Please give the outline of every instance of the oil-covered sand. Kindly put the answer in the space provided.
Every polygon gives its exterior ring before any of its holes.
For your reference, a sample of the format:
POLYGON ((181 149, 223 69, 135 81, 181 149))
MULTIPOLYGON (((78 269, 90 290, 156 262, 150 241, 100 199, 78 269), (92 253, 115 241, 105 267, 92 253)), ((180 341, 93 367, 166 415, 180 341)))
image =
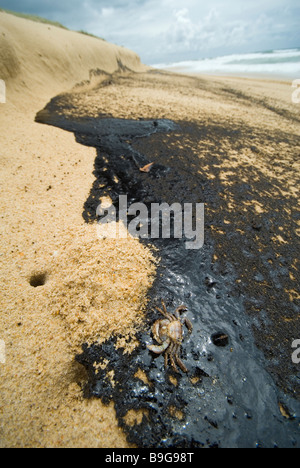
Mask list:
MULTIPOLYGON (((124 71, 113 75, 98 72, 98 85, 92 87, 85 83, 71 93, 60 95, 37 114, 36 121, 52 125, 74 133, 77 143, 97 149, 92 182, 87 199, 82 202, 82 218, 87 225, 96 226, 96 209, 101 199, 109 197, 118 209, 118 195, 127 195, 129 204, 133 202, 205 203, 205 246, 197 251, 186 251, 184 242, 179 240, 143 240, 139 244, 149 255, 153 255, 152 284, 145 293, 147 303, 142 317, 133 317, 124 331, 122 325, 127 313, 122 314, 122 302, 117 303, 118 311, 113 313, 105 304, 110 292, 100 287, 91 298, 89 281, 81 282, 75 272, 73 282, 65 281, 52 291, 49 306, 65 324, 69 338, 83 348, 73 356, 87 371, 87 376, 79 382, 85 398, 97 397, 105 404, 114 404, 118 425, 123 429, 128 441, 138 446, 166 447, 299 446, 299 366, 292 362, 292 342, 299 337, 299 249, 300 217, 298 206, 300 139, 298 106, 292 104, 289 84, 233 79, 207 79, 168 74, 152 70, 146 73, 135 74, 124 71), (187 375, 174 373, 171 368, 165 371, 163 356, 154 357, 145 346, 151 341, 150 332, 152 323, 160 314, 152 311, 163 298, 171 312, 183 302, 188 308, 187 315, 193 324, 193 334, 183 342, 182 358, 189 371, 187 375), (101 332, 100 320, 120 324, 109 328, 109 333, 101 332), (138 167, 154 162, 152 169, 145 174, 138 167), (213 338, 219 334, 227 336, 225 342, 213 338), (84 312, 79 291, 85 294, 84 312), (96 312, 100 305, 103 320, 96 312)), ((122 253, 122 247, 116 242, 116 256, 122 253)), ((128 285, 128 278, 122 277, 121 284, 128 285)), ((121 265, 117 277, 125 272, 121 265)), ((111 284, 116 286, 115 279, 110 275, 111 284)), ((98 284, 94 273, 92 285, 98 284)))

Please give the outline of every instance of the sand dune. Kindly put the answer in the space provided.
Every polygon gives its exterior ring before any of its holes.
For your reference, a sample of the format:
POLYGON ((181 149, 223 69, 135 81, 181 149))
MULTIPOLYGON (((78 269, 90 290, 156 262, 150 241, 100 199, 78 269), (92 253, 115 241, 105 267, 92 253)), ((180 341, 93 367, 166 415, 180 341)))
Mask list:
POLYGON ((102 40, 46 24, 39 23, 0 12, 0 78, 6 81, 11 100, 15 103, 22 104, 31 100, 43 97, 47 99, 56 94, 67 90, 80 81, 89 79, 90 70, 100 69, 110 73, 116 71, 120 65, 137 72, 145 69, 136 53, 125 48, 114 45, 102 40))

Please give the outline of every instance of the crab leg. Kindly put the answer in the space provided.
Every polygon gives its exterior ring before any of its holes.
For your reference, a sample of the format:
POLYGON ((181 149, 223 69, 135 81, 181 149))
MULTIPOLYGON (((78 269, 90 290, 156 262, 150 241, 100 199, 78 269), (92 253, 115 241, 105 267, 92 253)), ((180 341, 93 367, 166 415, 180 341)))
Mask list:
POLYGON ((178 368, 176 366, 174 359, 172 355, 170 355, 171 367, 172 365, 173 370, 177 373, 179 373, 178 368))
POLYGON ((188 318, 184 318, 184 322, 186 326, 188 329, 189 333, 191 333, 193 329, 193 325, 192 324, 188 318))
POLYGON ((183 372, 187 373, 188 371, 188 370, 181 360, 178 355, 179 347, 180 346, 176 346, 175 352, 174 355, 176 362, 179 366, 183 372))
POLYGON ((177 347, 176 345, 172 343, 170 346, 170 347, 167 354, 170 360, 171 364, 171 365, 173 369, 176 373, 180 373, 179 372, 177 368, 173 357, 174 353, 174 349, 175 351, 177 347))
POLYGON ((172 321, 174 320, 174 317, 165 310, 164 311, 161 309, 157 307, 155 308, 164 316, 169 320, 172 321))
POLYGON ((165 314, 169 319, 169 320, 173 321, 176 320, 175 316, 173 314, 169 314, 166 308, 165 302, 162 299, 161 303, 162 302, 163 309, 165 314))
POLYGON ((169 352, 168 354, 167 350, 164 355, 164 364, 166 370, 168 366, 168 364, 169 352))

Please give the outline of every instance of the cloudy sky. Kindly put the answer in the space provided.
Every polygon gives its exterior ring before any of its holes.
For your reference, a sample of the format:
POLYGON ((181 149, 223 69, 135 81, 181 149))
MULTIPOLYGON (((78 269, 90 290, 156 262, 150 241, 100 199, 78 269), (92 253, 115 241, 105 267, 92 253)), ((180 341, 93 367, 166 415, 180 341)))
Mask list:
POLYGON ((300 0, 252 0, 248 2, 240 0, 93 0, 0 0, 0 7, 20 12, 38 15, 61 23, 71 29, 87 31, 114 43, 125 46, 137 52, 144 63, 151 64, 163 63, 237 53, 260 51, 282 48, 300 47, 300 0))

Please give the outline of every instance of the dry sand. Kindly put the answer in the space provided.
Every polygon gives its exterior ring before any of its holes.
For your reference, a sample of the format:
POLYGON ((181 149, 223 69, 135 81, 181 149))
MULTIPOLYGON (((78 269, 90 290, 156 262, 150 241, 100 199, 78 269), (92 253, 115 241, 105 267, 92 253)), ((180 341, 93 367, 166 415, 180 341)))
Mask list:
MULTIPOLYGON (((247 120, 271 129, 277 128, 300 135, 297 125, 266 108, 257 110, 260 101, 264 100, 279 110, 296 116, 300 108, 291 103, 291 83, 232 78, 202 78, 186 77, 147 71, 134 53, 105 42, 61 29, 0 13, 0 77, 7 83, 7 104, 0 104, 1 160, 1 295, 0 338, 6 344, 6 364, 0 364, 0 447, 127 447, 126 437, 117 426, 113 405, 106 407, 98 400, 83 400, 81 387, 86 377, 81 367, 75 363, 74 356, 84 341, 102 341, 113 333, 133 338, 135 331, 143 326, 143 310, 155 271, 155 257, 137 240, 130 239, 119 242, 97 239, 95 225, 83 224, 82 210, 94 180, 92 173, 96 150, 75 143, 74 134, 33 122, 35 115, 53 96, 70 90, 75 84, 91 78, 90 70, 100 69, 112 75, 121 64, 139 74, 125 72, 112 76, 110 85, 93 90, 93 82, 76 88, 79 113, 93 115, 104 113, 123 118, 165 118, 212 122, 220 119, 242 125, 247 120), (36 281, 44 284, 38 287, 30 286, 36 281), (251 96, 252 102, 250 106, 244 96, 251 96), (89 94, 80 92, 89 89, 89 94)), ((269 147, 265 159, 247 148, 239 154, 230 151, 224 159, 222 176, 230 181, 233 167, 246 179, 247 169, 255 165, 267 175, 270 170, 270 161, 281 162, 275 148, 269 147)), ((283 166, 273 164, 272 168, 289 194, 298 197, 299 162, 284 147, 286 158, 283 166)), ((208 178, 215 177, 202 159, 202 169, 208 178)), ((208 142, 202 142, 203 147, 189 148, 193 151, 208 151, 208 142)), ((232 199, 227 201, 232 210, 237 209, 232 199)), ((264 208, 257 204, 258 211, 264 208)))
POLYGON ((121 64, 137 71, 145 69, 133 52, 84 35, 0 13, 0 77, 5 80, 7 88, 6 104, 0 104, 1 162, 1 292, 0 339, 5 342, 6 363, 0 365, 0 447, 50 447, 63 446, 124 447, 128 446, 122 431, 117 427, 113 406, 105 407, 98 401, 84 401, 81 394, 82 371, 74 361, 74 353, 85 339, 102 340, 111 333, 131 334, 133 326, 141 325, 146 294, 154 271, 153 256, 136 240, 125 241, 121 244, 108 240, 97 240, 96 226, 85 226, 82 217, 82 208, 93 181, 92 175, 95 150, 77 144, 73 135, 51 127, 42 127, 34 122, 35 114, 57 93, 68 90, 79 82, 90 79, 90 70, 102 69, 112 74, 121 64), (34 287, 29 284, 39 276, 38 281, 44 282, 44 286, 34 287))

